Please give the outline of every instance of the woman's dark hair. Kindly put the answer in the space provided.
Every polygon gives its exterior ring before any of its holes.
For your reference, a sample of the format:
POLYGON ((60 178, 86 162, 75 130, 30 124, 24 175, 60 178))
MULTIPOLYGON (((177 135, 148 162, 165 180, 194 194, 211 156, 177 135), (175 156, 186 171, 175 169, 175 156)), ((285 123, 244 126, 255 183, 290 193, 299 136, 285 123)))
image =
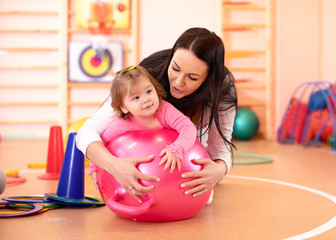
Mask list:
POLYGON ((224 62, 225 51, 223 41, 214 33, 204 28, 190 28, 183 33, 176 41, 172 49, 164 50, 153 54, 143 60, 140 65, 146 68, 163 86, 167 94, 166 100, 174 105, 178 109, 191 118, 200 111, 200 119, 199 123, 203 125, 205 118, 205 110, 208 106, 211 109, 208 128, 204 130, 199 125, 200 133, 200 138, 208 131, 214 120, 219 133, 225 142, 232 146, 234 146, 224 135, 220 125, 218 113, 232 108, 237 109, 237 101, 236 90, 234 84, 234 78, 230 71, 225 67, 224 62), (193 93, 180 99, 176 99, 171 96, 168 75, 168 68, 175 52, 178 48, 183 48, 191 51, 198 58, 208 64, 208 74, 206 79, 200 87, 193 93))

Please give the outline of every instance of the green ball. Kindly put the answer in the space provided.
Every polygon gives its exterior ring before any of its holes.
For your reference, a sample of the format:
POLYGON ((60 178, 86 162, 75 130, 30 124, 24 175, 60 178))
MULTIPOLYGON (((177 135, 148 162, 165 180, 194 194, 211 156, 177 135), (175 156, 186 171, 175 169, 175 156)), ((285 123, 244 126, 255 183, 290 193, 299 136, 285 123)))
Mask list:
POLYGON ((253 111, 248 108, 241 108, 237 110, 237 113, 234 126, 233 129, 233 137, 237 139, 238 140, 248 140, 255 136, 259 129, 259 121, 257 116, 253 111))
POLYGON ((334 136, 336 135, 332 134, 328 137, 328 143, 332 148, 334 145, 334 136))

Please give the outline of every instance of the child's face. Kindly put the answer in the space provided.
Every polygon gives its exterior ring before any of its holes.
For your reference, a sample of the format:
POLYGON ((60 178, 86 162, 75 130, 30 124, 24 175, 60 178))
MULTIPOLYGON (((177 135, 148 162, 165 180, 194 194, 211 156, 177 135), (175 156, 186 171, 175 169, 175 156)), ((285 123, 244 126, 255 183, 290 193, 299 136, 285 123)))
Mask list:
POLYGON ((157 93, 154 87, 148 78, 142 75, 134 84, 130 85, 124 98, 123 105, 121 109, 125 113, 130 113, 136 117, 148 117, 153 116, 159 105, 159 98, 157 93))

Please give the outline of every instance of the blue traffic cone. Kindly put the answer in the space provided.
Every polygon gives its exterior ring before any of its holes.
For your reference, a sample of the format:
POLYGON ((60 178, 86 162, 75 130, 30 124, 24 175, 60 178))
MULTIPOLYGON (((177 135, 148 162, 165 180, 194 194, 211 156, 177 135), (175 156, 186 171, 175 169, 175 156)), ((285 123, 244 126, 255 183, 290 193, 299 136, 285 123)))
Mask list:
POLYGON ((54 193, 46 194, 46 197, 60 202, 64 202, 70 205, 105 205, 101 200, 84 196, 84 175, 85 171, 84 166, 84 155, 76 146, 75 138, 77 133, 71 132, 69 135, 65 153, 57 190, 56 194, 54 193))

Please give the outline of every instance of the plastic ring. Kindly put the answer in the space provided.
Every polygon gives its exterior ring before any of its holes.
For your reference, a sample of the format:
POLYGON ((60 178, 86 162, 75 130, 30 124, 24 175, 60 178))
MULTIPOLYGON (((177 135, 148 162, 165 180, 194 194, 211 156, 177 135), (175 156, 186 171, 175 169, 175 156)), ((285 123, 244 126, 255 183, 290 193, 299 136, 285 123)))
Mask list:
MULTIPOLYGON (((63 204, 47 203, 40 203, 43 207, 43 209, 53 209, 65 207, 65 205, 63 204)), ((13 208, 21 208, 23 209, 28 208, 32 208, 34 207, 25 203, 18 203, 14 205, 8 205, 8 207, 13 208)))
MULTIPOLYGON (((34 208, 27 211, 19 212, 15 212, 11 214, 8 214, 8 212, 0 212, 0 218, 13 217, 24 216, 29 215, 40 212, 43 208, 43 206, 41 204, 37 203, 25 203, 32 206, 34 207, 34 208)), ((19 203, 11 202, 0 202, 0 205, 14 205, 19 203)))
POLYGON ((6 184, 7 182, 7 184, 22 183, 26 181, 25 175, 24 177, 22 174, 16 173, 12 173, 14 174, 9 174, 5 176, 10 177, 16 178, 12 180, 7 180, 6 184))
POLYGON ((241 158, 248 158, 259 159, 261 160, 249 161, 233 161, 233 165, 247 165, 260 164, 264 164, 273 162, 273 159, 271 157, 263 155, 251 154, 233 154, 234 157, 241 158))
POLYGON ((48 200, 43 196, 38 195, 36 196, 15 196, 4 198, 2 198, 2 200, 14 202, 25 203, 48 203, 53 202, 48 200))
MULTIPOLYGON (((13 209, 15 208, 20 211, 10 211, 10 215, 11 214, 21 213, 24 212, 25 209, 34 209, 34 206, 29 205, 25 204, 16 203, 15 205, 7 205, 6 208, 9 209, 13 209), (24 210, 19 210, 22 209, 24 210)), ((37 213, 41 213, 46 211, 50 208, 45 208, 43 205, 43 209, 37 212, 37 213)), ((8 212, 0 212, 0 216, 3 215, 8 214, 8 212)))
POLYGON ((92 197, 86 196, 84 196, 84 199, 78 200, 59 197, 56 196, 56 193, 47 193, 49 194, 45 194, 46 198, 46 199, 50 199, 58 203, 65 203, 69 205, 92 206, 101 206, 105 205, 104 201, 100 199, 92 197))

